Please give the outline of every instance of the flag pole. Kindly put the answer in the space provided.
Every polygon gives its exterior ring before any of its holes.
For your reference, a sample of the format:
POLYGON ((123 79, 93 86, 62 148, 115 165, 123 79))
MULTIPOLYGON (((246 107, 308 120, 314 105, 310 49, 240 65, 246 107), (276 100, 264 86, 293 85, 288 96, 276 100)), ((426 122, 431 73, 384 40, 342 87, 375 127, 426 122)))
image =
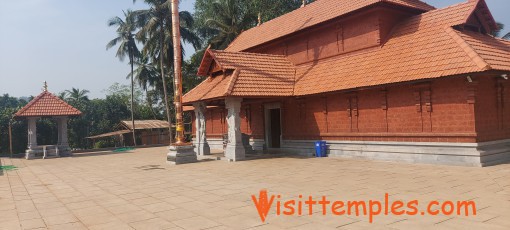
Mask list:
POLYGON ((182 50, 181 45, 179 9, 178 8, 179 4, 179 0, 171 0, 172 22, 174 57, 174 101, 176 112, 176 135, 175 137, 177 146, 182 145, 186 145, 186 142, 184 136, 183 109, 182 104, 182 50))

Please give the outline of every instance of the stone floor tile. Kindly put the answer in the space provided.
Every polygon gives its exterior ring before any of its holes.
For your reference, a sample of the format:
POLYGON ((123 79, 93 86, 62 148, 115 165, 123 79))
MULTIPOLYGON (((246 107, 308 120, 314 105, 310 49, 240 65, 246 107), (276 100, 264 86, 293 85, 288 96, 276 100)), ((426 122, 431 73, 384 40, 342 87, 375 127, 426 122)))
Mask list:
POLYGON ((125 223, 121 221, 113 221, 115 222, 111 222, 95 225, 94 225, 87 227, 91 230, 128 230, 133 229, 132 227, 125 223))
MULTIPOLYGON (((42 218, 38 211, 29 211, 31 212, 26 212, 18 213, 19 220, 25 220, 36 219, 40 219, 42 218)), ((0 215, 2 215, 1 213, 0 215)))
POLYGON ((21 221, 21 227, 24 229, 33 229, 42 228, 46 228, 45 221, 44 223, 43 219, 31 219, 29 220, 25 220, 21 221))
POLYGON ((211 229, 209 228, 220 226, 221 224, 219 223, 203 217, 197 216, 189 218, 173 221, 174 224, 184 229, 189 230, 194 230, 211 229))
POLYGON ((144 210, 141 210, 137 211, 133 211, 120 214, 117 214, 116 217, 118 218, 122 221, 126 223, 138 222, 143 220, 152 219, 157 217, 156 215, 144 210))
POLYGON ((129 224, 131 227, 137 230, 160 230, 165 229, 178 228, 176 225, 168 221, 161 218, 152 218, 154 219, 149 219, 136 222, 133 222, 129 224))

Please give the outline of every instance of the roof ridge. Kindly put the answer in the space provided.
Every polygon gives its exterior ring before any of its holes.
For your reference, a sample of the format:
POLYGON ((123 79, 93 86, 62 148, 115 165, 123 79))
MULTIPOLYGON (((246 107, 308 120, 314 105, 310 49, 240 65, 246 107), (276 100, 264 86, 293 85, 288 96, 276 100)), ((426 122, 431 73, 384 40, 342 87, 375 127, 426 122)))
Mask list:
MULTIPOLYGON (((434 14, 438 12, 448 10, 454 8, 460 7, 466 5, 471 4, 474 2, 472 1, 477 1, 479 0, 468 0, 465 2, 461 2, 457 3, 441 8, 437 8, 423 13, 418 15, 411 16, 408 20, 409 20, 416 17, 424 17, 429 15, 434 14)), ((475 6, 471 11, 472 13, 475 8, 476 8, 476 4, 475 6)), ((469 18, 469 15, 468 16, 469 18)))
POLYGON ((39 100, 43 95, 46 95, 44 94, 49 92, 47 91, 43 91, 43 92, 39 94, 39 95, 34 98, 26 105, 17 112, 16 112, 14 116, 17 116, 21 114, 27 110, 35 104, 35 102, 39 100))
POLYGON ((236 51, 218 50, 210 50, 213 52, 225 53, 242 54, 246 54, 258 56, 278 57, 282 57, 286 58, 288 56, 282 55, 272 54, 256 53, 252 52, 236 51))
POLYGON ((348 15, 374 5, 382 3, 405 7, 411 9, 415 9, 420 12, 427 12, 436 8, 421 1, 415 0, 412 1, 406 0, 318 0, 305 6, 272 19, 259 25, 242 32, 229 44, 226 50, 245 50, 289 35, 312 27, 324 22, 348 15), (253 39, 258 36, 261 36, 260 39, 253 39), (279 30, 274 28, 279 26, 279 30))
POLYGON ((73 106, 69 104, 57 96, 53 94, 50 92, 46 91, 48 94, 48 96, 52 97, 58 102, 62 105, 65 106, 67 106, 75 110, 76 111, 80 111, 73 106))
POLYGON ((241 71, 242 70, 237 69, 236 68, 232 74, 231 78, 228 85, 227 86, 226 91, 224 96, 227 96, 232 93, 235 83, 236 82, 239 75, 241 71))
POLYGON ((483 71, 490 70, 491 66, 476 52, 474 48, 470 45, 458 34, 457 30, 454 29, 448 26, 445 30, 448 35, 462 48, 475 64, 483 71))

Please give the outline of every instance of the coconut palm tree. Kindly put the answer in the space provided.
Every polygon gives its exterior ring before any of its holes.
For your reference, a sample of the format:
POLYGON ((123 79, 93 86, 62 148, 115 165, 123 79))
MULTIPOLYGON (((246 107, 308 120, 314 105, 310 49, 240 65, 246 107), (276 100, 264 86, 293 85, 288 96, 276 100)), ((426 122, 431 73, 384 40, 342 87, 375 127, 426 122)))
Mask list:
POLYGON ((60 99, 65 100, 67 99, 67 95, 68 95, 67 91, 63 91, 63 92, 58 93, 58 95, 57 95, 60 99))
POLYGON ((134 68, 134 60, 140 56, 140 52, 137 47, 135 39, 136 25, 135 16, 130 9, 127 12, 123 10, 124 16, 124 20, 119 17, 115 17, 111 18, 108 22, 108 26, 112 27, 113 26, 117 27, 117 37, 110 41, 106 46, 107 50, 119 44, 119 47, 116 54, 120 61, 124 60, 127 55, 131 66, 131 117, 133 129, 133 142, 136 147, 135 123, 134 120, 134 80, 133 76, 134 68))
MULTIPOLYGON (((143 52, 149 54, 153 60, 159 60, 161 81, 162 79, 163 96, 165 104, 168 123, 172 125, 166 78, 165 69, 169 70, 173 69, 173 64, 169 61, 173 59, 174 54, 172 46, 173 43, 172 38, 173 33, 171 27, 172 21, 170 7, 171 9, 171 1, 167 0, 146 0, 144 1, 152 7, 147 10, 136 11, 138 25, 141 29, 137 34, 137 39, 141 41, 144 45, 143 52)), ((180 31, 182 35, 182 41, 192 44, 197 50, 200 45, 200 39, 192 32, 193 19, 190 13, 186 11, 178 13, 183 21, 180 25, 180 31)), ((169 129, 171 142, 172 142, 173 137, 171 128, 169 129)))
MULTIPOLYGON (((212 49, 224 49, 243 31, 247 30, 257 25, 259 16, 262 23, 282 15, 298 8, 303 4, 303 0, 196 0, 195 7, 195 15, 196 22, 200 36, 207 42, 206 46, 210 44, 212 49)), ((314 2, 310 0, 305 2, 314 2)))
MULTIPOLYGON (((496 23, 497 25, 497 29, 491 32, 491 35, 495 37, 500 37, 501 34, 501 33, 505 27, 506 26, 502 23, 498 22, 496 23)), ((506 34, 502 36, 501 37, 501 38, 505 39, 510 40, 510 32, 506 34)))
POLYGON ((87 94, 91 92, 87 90, 81 90, 78 88, 74 88, 74 86, 71 90, 67 90, 59 94, 59 95, 64 96, 69 101, 80 103, 84 102, 89 101, 87 94))
POLYGON ((204 12, 203 25, 197 30, 203 38, 211 38, 208 42, 211 46, 211 48, 218 49, 224 49, 244 30, 246 30, 256 25, 257 21, 257 14, 249 8, 247 4, 242 3, 236 0, 218 0, 211 3, 210 8, 204 12))
MULTIPOLYGON (((146 54, 142 52, 142 56, 134 63, 137 67, 134 72, 134 76, 135 80, 138 84, 146 93, 147 104, 156 120, 157 115, 154 110, 152 97, 153 99, 154 95, 149 95, 149 88, 162 88, 161 79, 159 76, 158 70, 154 64, 150 62, 150 58, 146 54)), ((126 78, 131 78, 131 72, 126 78)))

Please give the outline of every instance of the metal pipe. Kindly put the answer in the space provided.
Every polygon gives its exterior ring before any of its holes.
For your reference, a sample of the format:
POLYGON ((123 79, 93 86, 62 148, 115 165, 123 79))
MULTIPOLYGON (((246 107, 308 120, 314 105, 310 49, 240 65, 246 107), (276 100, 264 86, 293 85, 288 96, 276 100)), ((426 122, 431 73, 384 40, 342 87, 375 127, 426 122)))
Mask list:
POLYGON ((176 112, 176 135, 175 137, 176 141, 175 145, 181 145, 185 144, 183 119, 182 102, 182 58, 180 38, 180 24, 179 11, 178 7, 179 1, 177 0, 171 0, 172 22, 172 32, 174 52, 174 86, 175 84, 174 93, 175 96, 174 101, 176 112))

